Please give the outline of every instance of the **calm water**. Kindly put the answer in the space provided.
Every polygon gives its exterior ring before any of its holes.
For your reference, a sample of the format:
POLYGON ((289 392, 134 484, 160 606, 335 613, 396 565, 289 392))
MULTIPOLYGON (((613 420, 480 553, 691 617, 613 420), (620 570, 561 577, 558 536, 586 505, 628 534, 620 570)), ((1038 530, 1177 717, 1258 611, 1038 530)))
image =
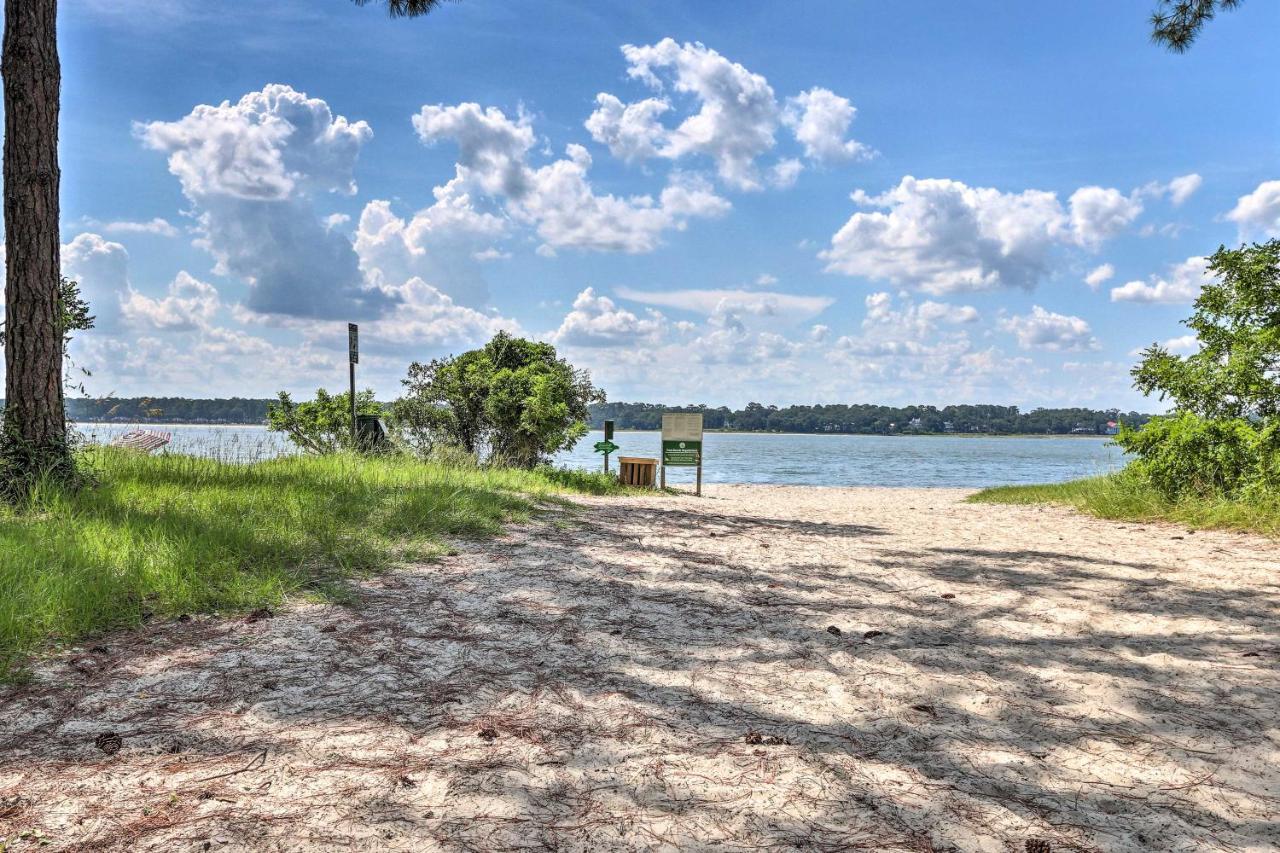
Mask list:
MULTIPOLYGON (((748 433, 706 433, 704 444, 704 482, 804 484, 846 486, 983 487, 995 485, 1056 482, 1113 471, 1123 465, 1122 452, 1103 437, 1033 437, 808 435, 748 433)), ((621 448, 616 455, 659 457, 659 432, 616 432, 614 440, 621 448)), ((558 462, 575 467, 600 468, 603 459, 591 450, 594 443, 603 439, 602 432, 593 432, 570 452, 559 456, 558 462)), ((668 473, 668 484, 692 483, 695 469, 672 469, 668 473)))
POLYGON ((166 450, 170 452, 187 454, 240 462, 258 461, 296 452, 295 448, 282 434, 270 432, 264 426, 246 425, 128 424, 77 423, 75 428, 92 442, 104 444, 123 434, 136 429, 171 433, 172 439, 166 450))
MULTIPOLYGON (((1054 482, 1113 471, 1123 464, 1121 451, 1102 437, 1008 437, 930 436, 908 437, 726 433, 706 433, 704 445, 704 481, 711 483, 766 483, 856 486, 977 487, 1006 484, 1054 482)), ((142 428, 172 433, 171 451, 236 461, 253 461, 295 452, 285 438, 260 426, 148 425, 142 428)), ((658 457, 660 444, 659 432, 617 432, 614 441, 622 448, 611 460, 616 471, 617 455, 658 457)), ((571 467, 598 469, 603 459, 591 447, 604 436, 597 430, 581 441, 572 451, 558 455, 555 463, 571 467)), ((138 426, 121 424, 81 424, 78 428, 93 441, 104 443, 138 426)), ((693 483, 694 469, 670 469, 669 484, 693 483)))

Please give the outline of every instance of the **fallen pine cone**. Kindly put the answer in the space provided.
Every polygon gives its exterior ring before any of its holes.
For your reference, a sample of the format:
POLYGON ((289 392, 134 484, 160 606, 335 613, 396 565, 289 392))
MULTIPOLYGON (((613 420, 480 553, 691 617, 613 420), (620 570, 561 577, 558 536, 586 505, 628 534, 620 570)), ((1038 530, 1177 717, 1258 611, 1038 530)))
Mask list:
POLYGON ((97 672, 102 668, 102 663, 95 658, 88 656, 84 656, 71 661, 71 666, 80 673, 87 675, 92 675, 97 672))
POLYGON ((101 751, 109 756, 117 754, 121 749, 123 745, 123 740, 121 736, 113 731, 100 733, 94 740, 94 745, 101 751))
POLYGON ((498 733, 492 728, 484 728, 478 732, 478 737, 487 741, 491 742, 498 737, 498 733))
POLYGON ((877 630, 869 630, 863 633, 864 639, 871 639, 882 635, 884 632, 877 630))
POLYGON ((0 798, 0 820, 9 820, 14 818, 25 808, 27 801, 19 795, 12 795, 14 796, 0 798))
POLYGON ((1048 839, 1040 838, 1030 838, 1025 841, 1025 849, 1026 853, 1052 853, 1052 847, 1051 843, 1048 839))
POLYGON ((744 739, 747 744, 752 745, 768 745, 772 746, 789 745, 789 742, 785 738, 775 735, 764 735, 754 731, 748 733, 744 739))
POLYGON ((827 628, 826 632, 834 636, 842 636, 842 630, 836 626, 832 625, 827 628))
POLYGON ((245 622, 251 624, 264 619, 269 619, 273 617, 273 612, 270 608, 265 607, 255 610, 246 617, 245 622))

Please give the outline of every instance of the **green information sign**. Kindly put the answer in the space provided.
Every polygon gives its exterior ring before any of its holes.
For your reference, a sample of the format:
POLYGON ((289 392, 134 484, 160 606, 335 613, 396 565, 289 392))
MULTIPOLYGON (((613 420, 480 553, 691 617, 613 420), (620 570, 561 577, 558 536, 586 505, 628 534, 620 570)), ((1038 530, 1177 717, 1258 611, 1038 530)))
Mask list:
POLYGON ((663 460, 663 465, 671 467, 697 467, 700 463, 701 456, 702 442, 691 440, 663 440, 662 444, 663 460))
POLYGON ((594 448, 596 452, 608 454, 620 449, 620 446, 610 441, 601 441, 594 444, 594 448))

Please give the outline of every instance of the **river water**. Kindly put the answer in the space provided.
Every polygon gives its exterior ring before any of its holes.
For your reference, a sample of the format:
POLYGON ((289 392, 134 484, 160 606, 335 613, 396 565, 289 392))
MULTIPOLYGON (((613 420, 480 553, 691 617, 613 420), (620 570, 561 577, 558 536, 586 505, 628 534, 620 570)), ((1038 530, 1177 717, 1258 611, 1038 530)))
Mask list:
MULTIPOLYGON (((847 486, 982 487, 994 485, 1057 482, 1116 470, 1124 464, 1122 452, 1103 437, 874 436, 753 433, 706 433, 704 445, 704 481, 710 483, 767 483, 847 486)), ((259 426, 185 425, 148 425, 142 428, 171 432, 173 438, 168 451, 236 461, 254 461, 294 452, 286 439, 259 426)), ((618 431, 613 439, 621 448, 611 461, 616 471, 617 455, 659 457, 660 433, 618 431)), ((595 430, 572 450, 558 455, 555 464, 578 468, 598 469, 603 460, 591 447, 604 436, 595 430)), ((93 441, 105 442, 137 426, 121 424, 81 424, 78 428, 93 441)), ((694 481, 693 469, 669 469, 668 483, 678 485, 694 481)))

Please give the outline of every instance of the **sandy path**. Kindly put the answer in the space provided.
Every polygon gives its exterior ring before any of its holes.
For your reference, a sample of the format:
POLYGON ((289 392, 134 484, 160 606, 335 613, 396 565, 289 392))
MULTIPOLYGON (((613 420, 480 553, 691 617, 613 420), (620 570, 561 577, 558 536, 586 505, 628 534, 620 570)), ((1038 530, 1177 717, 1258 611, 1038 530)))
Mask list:
MULTIPOLYGON (((488 543, 466 544, 440 564, 412 567, 364 584, 357 608, 301 604, 256 622, 195 619, 108 639, 109 648, 49 662, 29 686, 0 693, 0 837, 38 828, 50 849, 159 850, 1022 850, 1030 837, 1050 840, 1055 850, 1274 850, 1280 848, 1280 559, 1276 544, 1245 536, 1103 522, 1051 508, 967 505, 955 491, 718 487, 707 497, 590 500, 585 514, 555 514, 488 543), (123 750, 108 758, 93 743, 108 729, 123 735, 123 750)), ((35 847, 32 835, 10 848, 35 847)))

